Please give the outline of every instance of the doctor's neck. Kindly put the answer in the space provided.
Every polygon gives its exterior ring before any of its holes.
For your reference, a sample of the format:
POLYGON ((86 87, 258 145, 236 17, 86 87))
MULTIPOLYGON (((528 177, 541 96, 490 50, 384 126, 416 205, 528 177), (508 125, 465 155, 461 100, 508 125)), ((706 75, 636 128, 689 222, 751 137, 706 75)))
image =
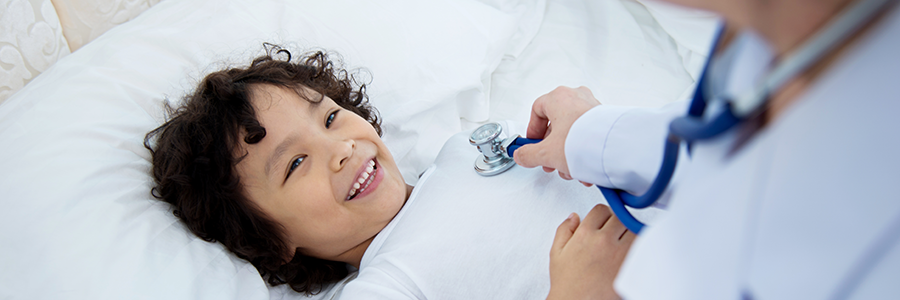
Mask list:
MULTIPOLYGON (((759 0, 760 6, 765 6, 765 11, 759 13, 757 18, 747 25, 758 31, 768 41, 778 57, 783 57, 798 48, 818 31, 823 29, 831 20, 837 18, 840 13, 854 3, 861 0, 779 0, 773 1, 759 0)), ((787 84, 770 98, 769 108, 766 114, 765 120, 774 120, 802 95, 818 78, 826 70, 846 52, 850 47, 870 30, 889 9, 883 11, 863 25, 862 29, 841 45, 825 55, 819 62, 787 84)))
MULTIPOLYGON (((732 1, 710 0, 671 0, 683 4, 717 12, 725 18, 730 31, 746 28, 750 28, 761 35, 770 45, 778 58, 782 58, 798 48, 850 5, 861 0, 736 0, 732 1)), ((845 52, 847 48, 867 32, 884 15, 884 11, 877 17, 865 24, 862 30, 849 40, 831 51, 808 70, 792 80, 771 96, 764 120, 774 120, 801 95, 818 77, 825 70, 845 52)))
MULTIPOLYGON (((763 0, 754 0, 748 10, 744 12, 746 20, 738 21, 740 26, 752 27, 768 40, 778 56, 782 56, 796 49, 816 32, 821 29, 832 19, 839 15, 841 11, 848 7, 855 0, 777 0, 773 1, 763 0)), ((736 17, 728 20, 741 20, 736 17)))
POLYGON ((713 11, 722 15, 730 26, 738 28, 752 28, 766 39, 778 54, 780 56, 793 50, 846 7, 855 0, 710 0, 667 0, 679 4, 713 11))

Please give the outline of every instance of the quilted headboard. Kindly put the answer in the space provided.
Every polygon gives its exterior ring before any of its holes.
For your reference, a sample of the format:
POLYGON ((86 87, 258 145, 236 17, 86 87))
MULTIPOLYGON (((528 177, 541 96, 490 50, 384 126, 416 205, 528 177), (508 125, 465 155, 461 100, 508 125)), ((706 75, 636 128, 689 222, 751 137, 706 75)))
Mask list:
POLYGON ((76 50, 113 27, 132 19, 161 0, 0 0, 0 104, 6 99, 61 58, 76 50))

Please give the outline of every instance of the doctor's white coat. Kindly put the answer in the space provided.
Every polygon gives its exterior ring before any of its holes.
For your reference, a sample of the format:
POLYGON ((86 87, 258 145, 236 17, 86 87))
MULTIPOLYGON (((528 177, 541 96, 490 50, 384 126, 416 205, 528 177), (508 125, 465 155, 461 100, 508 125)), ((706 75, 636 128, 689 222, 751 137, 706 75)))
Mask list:
MULTIPOLYGON (((676 175, 663 203, 668 212, 647 227, 636 241, 617 278, 616 289, 624 299, 896 299, 900 293, 900 101, 900 8, 895 8, 838 58, 789 108, 738 145, 743 133, 739 128, 713 140, 695 143, 689 157, 683 147, 676 175)), ((640 194, 648 188, 659 167, 668 121, 687 112, 686 103, 675 104, 659 109, 597 106, 574 123, 565 146, 570 172, 577 179, 640 194)), ((756 66, 765 65, 759 50, 751 47, 735 59, 725 90, 741 90, 762 70, 756 66)))

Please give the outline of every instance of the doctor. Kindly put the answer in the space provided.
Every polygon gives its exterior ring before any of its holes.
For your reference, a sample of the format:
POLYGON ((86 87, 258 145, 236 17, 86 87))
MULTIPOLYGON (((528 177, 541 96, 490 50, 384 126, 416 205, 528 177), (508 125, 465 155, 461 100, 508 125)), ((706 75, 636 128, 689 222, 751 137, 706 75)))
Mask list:
MULTIPOLYGON (((610 215, 592 215, 566 220, 560 225, 551 255, 551 298, 706 299, 801 299, 896 298, 900 290, 900 141, 900 5, 891 0, 853 21, 849 35, 830 45, 807 45, 859 3, 878 0, 671 0, 678 3, 720 13, 728 25, 706 72, 707 82, 697 89, 712 99, 702 115, 708 120, 730 107, 748 107, 739 101, 772 78, 773 70, 798 61, 802 49, 819 49, 822 54, 769 90, 764 90, 761 105, 752 107, 739 124, 713 138, 682 145, 674 179, 658 203, 669 212, 641 232, 632 245, 626 235, 609 234, 615 222, 601 222, 610 215)), ((670 121, 688 112, 687 101, 656 109, 601 106, 587 88, 560 88, 535 100, 527 138, 544 138, 543 142, 522 147, 515 154, 516 163, 526 167, 542 166, 546 172, 557 170, 561 177, 642 195, 658 173, 670 121)))

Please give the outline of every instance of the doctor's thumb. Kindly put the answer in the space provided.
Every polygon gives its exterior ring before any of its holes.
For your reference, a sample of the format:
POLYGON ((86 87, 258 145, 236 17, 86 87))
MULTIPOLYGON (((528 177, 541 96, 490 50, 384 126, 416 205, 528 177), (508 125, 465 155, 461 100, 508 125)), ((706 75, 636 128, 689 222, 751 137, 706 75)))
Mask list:
POLYGON ((564 151, 562 146, 562 142, 558 142, 554 139, 549 138, 534 144, 528 144, 520 147, 513 153, 515 162, 523 167, 530 168, 541 166, 545 172, 559 171, 561 177, 568 180, 573 178, 568 175, 568 169, 564 151))
POLYGON ((514 155, 514 159, 517 164, 523 167, 529 168, 533 168, 539 166, 552 167, 546 165, 547 162, 544 155, 545 151, 540 142, 535 144, 531 144, 525 145, 515 150, 514 155))

